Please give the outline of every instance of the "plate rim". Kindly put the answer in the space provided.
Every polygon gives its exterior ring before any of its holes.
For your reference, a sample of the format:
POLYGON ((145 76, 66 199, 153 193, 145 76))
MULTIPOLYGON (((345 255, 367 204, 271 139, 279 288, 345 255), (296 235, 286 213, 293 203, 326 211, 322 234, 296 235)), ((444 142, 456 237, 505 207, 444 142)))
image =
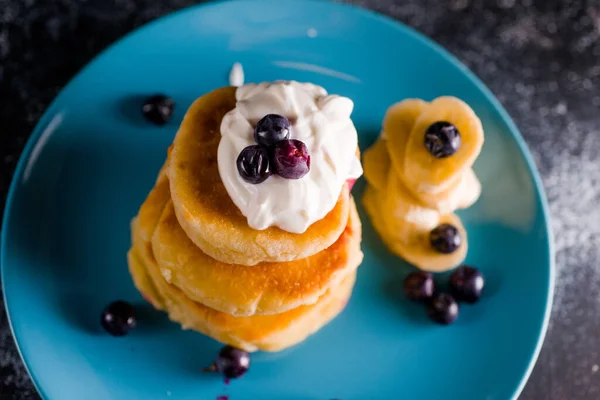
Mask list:
MULTIPOLYGON (((536 364, 547 334, 553 303, 556 279, 555 242, 549 205, 540 174, 530 150, 518 127, 504 107, 492 92, 474 72, 448 50, 431 38, 398 20, 372 10, 356 5, 319 0, 303 0, 308 6, 323 5, 347 10, 354 13, 365 16, 379 23, 385 24, 417 41, 423 46, 428 47, 440 56, 459 68, 464 75, 469 79, 491 104, 507 127, 524 159, 525 163, 536 189, 548 240, 549 280, 542 325, 537 337, 537 341, 526 370, 510 399, 517 399, 527 383, 536 364)), ((56 106, 66 90, 90 68, 123 42, 169 20, 191 12, 198 12, 229 3, 244 3, 267 4, 274 1, 292 3, 296 3, 296 0, 216 0, 179 9, 147 22, 120 37, 97 54, 73 75, 49 104, 35 125, 20 155, 9 186, 2 218, 2 231, 0 237, 0 278, 4 304, 10 333, 22 363, 40 397, 45 400, 51 400, 38 381, 37 374, 33 373, 21 349, 12 320, 6 289, 5 271, 6 265, 5 256, 8 239, 8 228, 15 194, 28 160, 56 106)))

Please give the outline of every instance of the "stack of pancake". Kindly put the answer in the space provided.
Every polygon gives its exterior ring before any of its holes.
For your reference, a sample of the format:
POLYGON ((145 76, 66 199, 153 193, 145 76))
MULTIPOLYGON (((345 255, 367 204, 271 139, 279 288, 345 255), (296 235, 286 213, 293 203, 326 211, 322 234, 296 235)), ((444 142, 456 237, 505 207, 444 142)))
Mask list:
POLYGON ((324 218, 314 223, 303 234, 293 234, 274 227, 263 230, 255 230, 249 227, 246 219, 232 201, 223 185, 218 171, 217 150, 220 139, 220 124, 224 115, 236 105, 235 88, 228 87, 216 90, 196 100, 188 110, 155 184, 132 222, 132 246, 128 254, 129 268, 136 287, 155 308, 166 311, 172 320, 181 324, 183 328, 196 330, 221 342, 249 351, 277 351, 300 342, 323 326, 342 311, 350 296, 355 280, 357 266, 362 262, 360 221, 347 184, 343 188, 336 205, 324 218))

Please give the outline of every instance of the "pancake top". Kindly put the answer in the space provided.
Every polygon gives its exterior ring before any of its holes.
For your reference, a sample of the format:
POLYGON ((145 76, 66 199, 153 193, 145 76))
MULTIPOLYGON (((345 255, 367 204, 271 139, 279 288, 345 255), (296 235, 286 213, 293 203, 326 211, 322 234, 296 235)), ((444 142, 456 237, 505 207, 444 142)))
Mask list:
POLYGON ((180 225, 193 243, 214 259, 227 263, 254 265, 261 262, 272 262, 289 261, 304 258, 319 252, 333 244, 341 234, 347 222, 350 202, 348 187, 346 183, 333 209, 322 219, 314 223, 302 234, 290 233, 275 227, 259 230, 252 229, 243 215, 229 196, 221 180, 218 169, 217 150, 221 138, 220 127, 224 115, 236 106, 235 87, 224 87, 198 98, 188 110, 175 139, 169 155, 168 173, 174 210, 180 225))
POLYGON ((218 165, 221 179, 230 197, 246 218, 250 227, 260 230, 275 226, 289 232, 302 233, 315 222, 325 217, 334 207, 346 180, 356 179, 362 175, 360 160, 354 155, 358 145, 358 136, 351 117, 354 104, 350 98, 327 93, 324 88, 313 84, 293 81, 276 81, 242 85, 236 91, 236 107, 224 116, 220 128, 221 138, 218 150, 218 165), (239 168, 238 159, 241 155, 243 163, 243 168, 239 168))

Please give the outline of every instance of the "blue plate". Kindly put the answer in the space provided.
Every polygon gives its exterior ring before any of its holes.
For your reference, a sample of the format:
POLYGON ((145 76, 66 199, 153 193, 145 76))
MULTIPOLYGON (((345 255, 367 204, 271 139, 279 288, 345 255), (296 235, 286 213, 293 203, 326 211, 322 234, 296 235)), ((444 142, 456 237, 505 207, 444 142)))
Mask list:
MULTIPOLYGON (((334 3, 250 0, 206 5, 185 10, 155 22, 126 37, 99 56, 69 83, 43 115, 18 165, 5 212, 2 240, 2 272, 6 303, 19 349, 37 388, 45 399, 212 399, 228 395, 230 400, 257 399, 297 400, 316 399, 507 399, 517 397, 536 359, 547 324, 553 288, 553 261, 547 206, 533 162, 515 125, 491 93, 459 62, 425 38, 396 22, 360 9, 334 3), (387 106, 404 98, 455 95, 467 101, 482 119, 487 139, 475 168, 483 184, 483 194, 477 205, 461 213, 470 236, 469 263, 479 267, 487 277, 487 290, 480 304, 462 307, 458 322, 445 328, 431 323, 420 306, 401 299, 401 281, 411 267, 387 252, 362 211, 365 256, 353 297, 345 312, 308 341, 282 353, 253 355, 251 373, 227 386, 217 375, 199 373, 212 360, 221 345, 201 335, 183 330, 143 304, 128 275, 125 255, 130 243, 128 225, 150 188, 186 108, 197 96, 227 83, 228 72, 235 61, 243 63, 248 81, 291 79, 314 82, 355 100, 354 118, 363 150, 376 139, 387 106), (99 315, 104 306, 118 297, 140 305, 140 326, 126 338, 112 338, 99 329, 99 315), (169 93, 177 103, 173 120, 161 128, 148 124, 139 113, 141 98, 157 92, 169 93)), ((365 184, 359 183, 355 189, 358 196, 365 184)))

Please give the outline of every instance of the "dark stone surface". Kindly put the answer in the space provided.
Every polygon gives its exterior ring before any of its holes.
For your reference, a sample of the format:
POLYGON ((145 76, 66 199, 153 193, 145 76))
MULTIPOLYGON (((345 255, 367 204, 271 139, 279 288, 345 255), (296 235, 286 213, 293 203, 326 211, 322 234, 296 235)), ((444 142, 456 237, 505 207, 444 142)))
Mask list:
MULTIPOLYGON (((527 141, 541 171, 553 214, 557 255, 557 287, 551 325, 539 360, 521 398, 552 400, 590 400, 600 398, 600 340, 600 206, 600 1, 519 0, 362 0, 355 3, 389 15, 418 29, 442 44, 468 65, 492 90, 512 115, 527 141)), ((31 130, 45 108, 58 92, 77 71, 106 46, 144 22, 193 3, 189 0, 0 0, 0 192, 2 209, 10 179, 18 157, 31 130)), ((20 362, 7 326, 6 315, 0 311, 0 399, 34 399, 38 398, 20 362)))

